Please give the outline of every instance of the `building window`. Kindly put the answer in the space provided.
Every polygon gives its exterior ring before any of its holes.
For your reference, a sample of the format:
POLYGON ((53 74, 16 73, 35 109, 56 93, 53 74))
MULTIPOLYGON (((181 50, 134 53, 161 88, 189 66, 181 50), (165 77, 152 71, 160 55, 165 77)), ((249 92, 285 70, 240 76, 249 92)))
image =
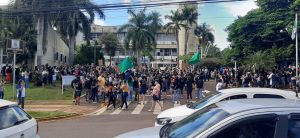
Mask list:
POLYGON ((63 54, 61 54, 60 57, 60 61, 63 61, 63 54))
POLYGON ((67 63, 67 56, 65 56, 65 63, 67 63))

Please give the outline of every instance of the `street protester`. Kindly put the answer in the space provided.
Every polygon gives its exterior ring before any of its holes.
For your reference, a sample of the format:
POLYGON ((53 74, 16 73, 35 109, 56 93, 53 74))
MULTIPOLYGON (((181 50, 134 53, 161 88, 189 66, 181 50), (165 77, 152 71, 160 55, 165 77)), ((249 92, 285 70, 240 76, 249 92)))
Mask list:
POLYGON ((150 112, 154 111, 154 109, 156 102, 160 107, 162 112, 163 108, 163 107, 161 103, 160 102, 160 96, 159 96, 161 91, 161 87, 158 80, 155 80, 155 85, 154 87, 151 96, 152 94, 152 105, 150 109, 151 110, 147 110, 150 112))
POLYGON ((75 94, 75 105, 80 105, 80 99, 82 92, 82 86, 83 88, 82 84, 83 85, 81 80, 79 75, 78 77, 77 75, 76 80, 73 85, 74 85, 73 88, 74 86, 75 94))
POLYGON ((22 79, 18 81, 17 88, 17 93, 18 101, 18 105, 22 106, 20 107, 24 109, 24 105, 25 101, 26 91, 25 84, 22 79))
POLYGON ((1 80, 0 85, 0 99, 4 99, 4 80, 1 80))
POLYGON ((124 81, 123 80, 121 87, 120 87, 122 91, 122 102, 120 106, 120 110, 121 108, 122 110, 125 103, 126 109, 127 111, 128 107, 127 99, 129 91, 129 87, 127 83, 124 81))
POLYGON ((139 96, 140 98, 139 87, 139 82, 137 77, 135 75, 133 83, 133 88, 135 95, 134 101, 135 99, 135 101, 139 101, 140 100, 139 96))
POLYGON ((107 89, 107 93, 109 100, 107 107, 108 109, 110 105, 113 104, 113 109, 117 108, 116 107, 116 98, 114 90, 114 87, 112 82, 109 82, 107 89))

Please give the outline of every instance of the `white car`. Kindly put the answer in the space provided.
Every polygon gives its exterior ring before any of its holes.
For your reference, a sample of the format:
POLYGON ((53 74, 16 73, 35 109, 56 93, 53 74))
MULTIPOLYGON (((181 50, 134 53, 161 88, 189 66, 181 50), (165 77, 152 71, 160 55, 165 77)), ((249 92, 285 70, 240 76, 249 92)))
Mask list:
POLYGON ((0 137, 3 138, 40 138, 38 134, 38 124, 36 120, 25 112, 23 109, 18 106, 13 102, 8 101, 4 100, 0 100, 0 137))
POLYGON ((118 136, 115 138, 300 138, 300 100, 273 99, 267 98, 269 99, 242 99, 225 101, 213 104, 198 111, 178 122, 168 124, 162 127, 162 126, 147 128, 130 132, 118 136))
POLYGON ((186 105, 183 105, 165 110, 158 115, 155 121, 155 126, 165 125, 166 123, 170 123, 179 121, 189 115, 209 105, 222 101, 236 99, 260 98, 270 98, 291 99, 298 99, 295 92, 283 90, 267 88, 234 88, 230 89, 226 89, 218 91, 217 94, 206 97, 195 103, 191 103, 186 105))

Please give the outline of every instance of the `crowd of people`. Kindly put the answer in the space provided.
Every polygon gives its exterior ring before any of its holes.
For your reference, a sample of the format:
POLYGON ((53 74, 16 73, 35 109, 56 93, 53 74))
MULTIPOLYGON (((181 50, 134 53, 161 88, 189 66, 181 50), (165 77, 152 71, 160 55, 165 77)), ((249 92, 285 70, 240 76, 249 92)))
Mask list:
MULTIPOLYGON (((204 96, 203 92, 204 83, 213 79, 216 81, 216 90, 237 87, 266 87, 297 90, 296 89, 298 82, 295 76, 295 67, 290 66, 281 68, 275 67, 269 72, 263 69, 257 69, 241 67, 236 69, 223 67, 217 68, 197 67, 193 69, 182 70, 175 68, 166 68, 163 70, 143 67, 138 69, 130 69, 123 73, 119 73, 118 67, 102 67, 91 65, 86 65, 64 66, 53 67, 46 65, 40 67, 36 67, 31 71, 25 65, 15 69, 18 94, 19 98, 19 105, 24 102, 21 98, 25 96, 25 90, 29 88, 29 81, 34 82, 34 86, 39 86, 54 85, 54 80, 61 80, 63 75, 75 75, 77 78, 72 81, 71 85, 74 91, 74 101, 75 105, 80 105, 80 98, 84 92, 85 96, 85 100, 90 103, 98 103, 108 101, 107 107, 122 108, 128 109, 128 101, 135 101, 141 104, 145 104, 146 99, 146 95, 151 95, 153 100, 151 109, 148 111, 153 111, 155 103, 158 103, 163 110, 163 106, 158 102, 167 98, 171 94, 171 99, 174 103, 178 103, 184 97, 186 98, 186 102, 190 102, 193 98, 203 98, 204 96)), ((10 83, 12 80, 11 74, 13 68, 7 65, 2 68, 2 80, 0 84, 0 100, 4 95, 4 83, 10 83)))
POLYGON ((154 69, 147 69, 145 68, 138 71, 134 69, 125 71, 124 73, 118 73, 117 68, 107 67, 102 67, 80 66, 76 66, 73 72, 76 77, 76 79, 72 81, 71 87, 72 86, 74 90, 74 100, 76 105, 80 105, 80 97, 83 91, 87 92, 86 93, 85 100, 88 102, 98 103, 99 102, 105 102, 106 98, 108 101, 108 108, 111 104, 113 108, 117 108, 117 103, 119 103, 119 108, 123 108, 125 105, 125 110, 128 109, 128 101, 135 101, 141 104, 145 104, 147 99, 144 97, 147 95, 151 95, 153 100, 151 109, 148 111, 153 111, 155 103, 158 103, 163 110, 163 105, 161 105, 159 101, 168 98, 168 95, 172 95, 172 99, 175 103, 179 102, 179 99, 183 98, 184 91, 186 91, 187 96, 187 102, 193 99, 192 93, 194 89, 194 83, 198 89, 197 98, 203 97, 202 91, 205 78, 204 72, 190 71, 185 72, 180 70, 168 68, 164 70, 154 69))

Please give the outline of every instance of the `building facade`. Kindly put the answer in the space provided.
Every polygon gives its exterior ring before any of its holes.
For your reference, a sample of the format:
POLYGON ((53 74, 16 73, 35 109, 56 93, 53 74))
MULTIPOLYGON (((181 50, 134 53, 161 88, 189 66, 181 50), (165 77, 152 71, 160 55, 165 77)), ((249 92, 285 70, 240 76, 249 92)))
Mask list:
MULTIPOLYGON (((140 63, 144 63, 148 65, 150 64, 153 68, 172 66, 177 66, 176 62, 177 58, 176 55, 177 51, 176 46, 176 37, 174 33, 167 33, 163 31, 159 31, 155 36, 157 43, 156 49, 152 53, 154 60, 152 61, 149 60, 149 57, 140 57, 139 61, 140 63)), ((122 32, 118 31, 120 27, 121 26, 108 26, 92 25, 91 32, 91 39, 95 40, 99 40, 102 34, 107 33, 112 33, 116 34, 119 40, 119 45, 116 52, 116 56, 112 58, 112 64, 114 65, 119 64, 122 60, 123 59, 129 56, 133 56, 132 50, 128 50, 124 48, 125 43, 126 31, 122 32)), ((109 63, 109 56, 105 56, 106 61, 106 65, 110 64, 109 63)))

